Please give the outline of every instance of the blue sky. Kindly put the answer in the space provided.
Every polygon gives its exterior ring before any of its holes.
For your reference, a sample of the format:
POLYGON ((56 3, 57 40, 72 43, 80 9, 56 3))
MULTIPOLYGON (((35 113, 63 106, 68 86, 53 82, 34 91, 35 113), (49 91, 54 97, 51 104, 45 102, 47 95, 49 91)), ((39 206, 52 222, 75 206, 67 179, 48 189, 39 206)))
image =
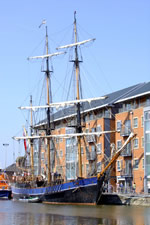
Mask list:
MULTIPOLYGON (((83 48, 83 56, 84 62, 83 66, 85 79, 87 84, 83 85, 84 93, 88 94, 84 97, 97 97, 138 83, 150 81, 149 75, 150 73, 150 13, 150 1, 148 0, 85 0, 57 0, 53 1, 49 0, 21 0, 6 0, 1 2, 0 25, 1 29, 0 36, 0 97, 1 112, 0 121, 1 128, 0 131, 0 166, 10 165, 18 154, 23 154, 24 149, 12 140, 12 136, 21 134, 23 125, 26 119, 23 113, 18 108, 18 106, 28 104, 30 94, 35 93, 36 86, 42 76, 40 72, 41 67, 39 62, 28 62, 27 57, 33 55, 39 55, 44 52, 42 44, 45 34, 44 27, 38 28, 42 20, 46 18, 48 29, 50 48, 52 52, 61 44, 68 44, 72 39, 72 27, 75 10, 77 13, 77 21, 78 27, 81 32, 80 41, 91 38, 96 38, 96 41, 87 47, 83 48), (10 147, 4 147, 3 143, 8 143, 10 147), (92 83, 94 87, 87 86, 92 83), (71 32, 67 33, 70 28, 71 32)), ((65 59, 63 56, 53 62, 54 70, 54 83, 57 79, 61 85, 66 69, 61 61, 65 59)), ((54 84, 54 100, 61 100, 61 94, 57 92, 58 86, 54 84)), ((33 99, 37 97, 33 96, 33 99)))

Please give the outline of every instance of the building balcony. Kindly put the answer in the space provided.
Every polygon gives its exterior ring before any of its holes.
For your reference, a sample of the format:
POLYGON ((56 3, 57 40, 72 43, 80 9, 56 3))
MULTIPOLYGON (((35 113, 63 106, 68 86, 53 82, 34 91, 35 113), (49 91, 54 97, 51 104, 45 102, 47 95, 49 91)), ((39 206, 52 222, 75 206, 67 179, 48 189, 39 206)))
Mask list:
POLYGON ((121 153, 121 156, 126 157, 133 155, 132 154, 131 148, 127 148, 129 147, 127 145, 121 153))
POLYGON ((88 160, 92 160, 90 161, 96 160, 96 156, 97 158, 96 152, 88 152, 87 150, 86 155, 86 159, 88 160))
POLYGON ((90 152, 90 160, 95 160, 96 158, 96 152, 94 151, 95 152, 90 152))
POLYGON ((90 136, 86 136, 86 141, 90 143, 91 142, 95 142, 96 141, 95 136, 96 135, 88 135, 90 136))
POLYGON ((120 135, 124 137, 125 137, 129 136, 131 132, 131 128, 129 127, 123 127, 125 128, 121 128, 120 135))
POLYGON ((133 175, 132 174, 132 170, 130 169, 123 168, 120 172, 120 176, 125 178, 128 177, 132 177, 133 175))

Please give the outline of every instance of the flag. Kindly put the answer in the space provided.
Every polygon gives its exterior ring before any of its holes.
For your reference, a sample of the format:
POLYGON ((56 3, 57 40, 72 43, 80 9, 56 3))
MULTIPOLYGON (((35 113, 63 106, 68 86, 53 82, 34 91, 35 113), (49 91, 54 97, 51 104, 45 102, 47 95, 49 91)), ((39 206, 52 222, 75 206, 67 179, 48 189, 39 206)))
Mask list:
MULTIPOLYGON (((27 150, 27 148, 26 139, 24 139, 24 146, 26 152, 27 150)), ((25 133, 23 131, 23 136, 25 136, 25 133)))
MULTIPOLYGON (((23 130, 23 136, 27 136, 27 132, 24 126, 23 127, 24 132, 23 130)), ((24 139, 24 146, 26 152, 27 150, 27 146, 26 139, 24 139)))

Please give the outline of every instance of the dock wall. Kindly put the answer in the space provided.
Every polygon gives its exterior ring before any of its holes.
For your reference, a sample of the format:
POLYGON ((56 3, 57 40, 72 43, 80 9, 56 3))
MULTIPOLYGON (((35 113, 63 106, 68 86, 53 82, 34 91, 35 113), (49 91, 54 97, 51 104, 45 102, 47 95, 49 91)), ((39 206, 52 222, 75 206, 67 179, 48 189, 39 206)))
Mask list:
POLYGON ((100 204, 111 205, 137 205, 150 206, 150 195, 128 195, 113 193, 112 194, 108 193, 104 193, 103 195, 102 193, 100 204))

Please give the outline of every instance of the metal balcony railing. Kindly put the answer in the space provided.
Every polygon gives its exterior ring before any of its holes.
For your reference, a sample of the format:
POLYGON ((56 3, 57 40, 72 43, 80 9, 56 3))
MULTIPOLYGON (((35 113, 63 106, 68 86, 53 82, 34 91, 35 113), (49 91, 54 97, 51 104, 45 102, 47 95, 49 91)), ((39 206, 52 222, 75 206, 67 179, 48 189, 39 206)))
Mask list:
POLYGON ((132 170, 129 168, 124 168, 120 171, 120 175, 123 177, 132 177, 132 170))
POLYGON ((125 156, 131 156, 132 154, 131 147, 129 148, 126 147, 121 153, 121 156, 127 157, 125 156))
POLYGON ((131 127, 123 127, 122 129, 121 127, 120 135, 123 136, 129 136, 131 132, 131 127))
POLYGON ((88 135, 90 136, 86 136, 86 141, 89 142, 95 142, 95 135, 88 135))

